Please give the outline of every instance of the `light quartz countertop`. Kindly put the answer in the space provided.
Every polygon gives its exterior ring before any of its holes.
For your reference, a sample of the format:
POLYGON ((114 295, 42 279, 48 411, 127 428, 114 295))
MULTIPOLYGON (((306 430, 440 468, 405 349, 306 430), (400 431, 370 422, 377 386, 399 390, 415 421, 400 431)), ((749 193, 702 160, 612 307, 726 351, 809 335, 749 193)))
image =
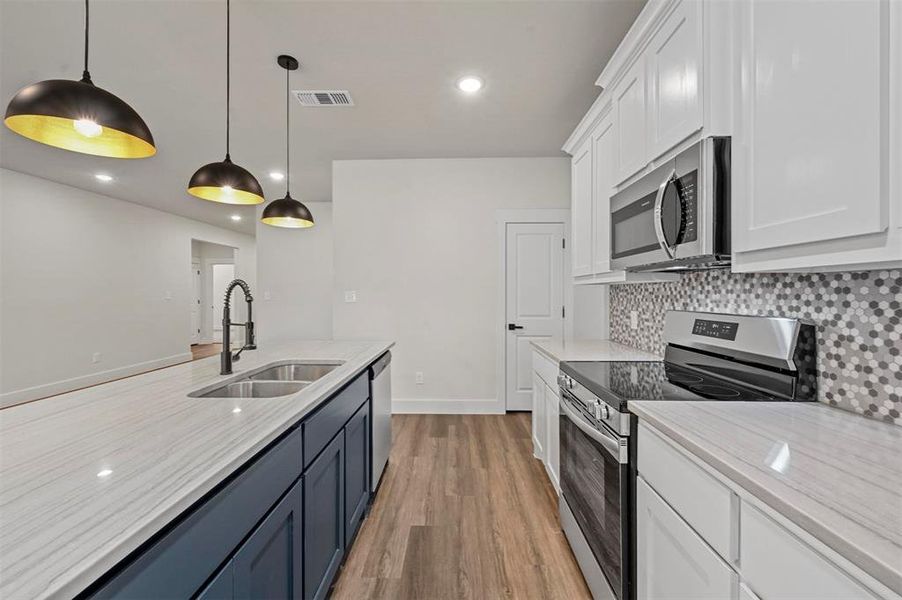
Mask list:
POLYGON ((219 355, 30 403, 0 410, 0 598, 72 597, 93 582, 359 373, 393 345, 385 342, 304 341, 278 344, 243 353, 231 376, 219 376, 219 355), (341 366, 292 396, 260 399, 189 398, 186 394, 218 382, 229 381, 252 369, 287 359, 306 361, 346 361, 341 366))
POLYGON ((897 593, 902 594, 902 427, 869 419, 819 403, 759 402, 657 402, 638 401, 629 403, 630 411, 782 515, 897 593))
POLYGON ((536 340, 531 342, 534 347, 555 362, 576 361, 658 361, 663 360, 660 356, 633 348, 610 340, 573 340, 569 341, 553 340, 536 340))

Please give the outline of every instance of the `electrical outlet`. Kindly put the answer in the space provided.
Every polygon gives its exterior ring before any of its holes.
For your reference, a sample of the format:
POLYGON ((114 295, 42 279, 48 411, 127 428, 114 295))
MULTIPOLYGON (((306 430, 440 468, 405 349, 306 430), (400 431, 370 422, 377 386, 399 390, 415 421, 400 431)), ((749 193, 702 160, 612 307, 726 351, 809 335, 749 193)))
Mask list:
POLYGON ((349 290, 344 292, 344 301, 347 303, 355 303, 357 300, 357 295, 355 290, 349 290))
POLYGON ((420 385, 424 384, 424 373, 419 371, 415 373, 415 381, 417 385, 420 385))
POLYGON ((633 330, 637 330, 639 326, 638 312, 634 310, 630 312, 630 328, 633 330))
POLYGON ((92 363, 95 364, 100 363, 102 360, 102 353, 98 352, 94 352, 92 356, 92 363))
POLYGON ((164 296, 164 300, 169 301, 173 299, 173 296, 172 291, 166 291, 164 296))
POLYGON ((264 295, 263 293, 264 300, 268 301, 272 299, 272 297, 271 292, 267 290, 268 291, 264 291, 264 295))

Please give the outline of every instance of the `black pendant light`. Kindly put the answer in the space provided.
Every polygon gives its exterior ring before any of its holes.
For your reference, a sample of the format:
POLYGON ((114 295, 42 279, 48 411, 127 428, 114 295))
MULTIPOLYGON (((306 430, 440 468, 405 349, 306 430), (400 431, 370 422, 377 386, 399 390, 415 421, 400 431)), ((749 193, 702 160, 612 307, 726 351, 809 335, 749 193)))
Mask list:
POLYGON ((9 129, 32 140, 63 149, 86 154, 117 158, 144 158, 154 155, 156 151, 152 134, 144 121, 131 106, 113 94, 93 84, 88 68, 89 16, 88 0, 85 1, 84 52, 84 67, 82 80, 45 80, 23 88, 13 97, 6 110, 4 122, 9 129))
POLYGON ((247 170, 231 161, 230 154, 230 27, 230 0, 227 0, 227 20, 226 35, 227 41, 226 64, 226 153, 223 161, 206 164, 196 171, 189 182, 188 193, 206 200, 228 204, 245 205, 256 205, 264 202, 263 190, 256 178, 247 170))
POLYGON ((280 55, 277 60, 278 64, 286 70, 286 193, 285 197, 273 201, 263 209, 261 220, 264 224, 286 228, 308 228, 314 225, 313 216, 307 207, 299 201, 292 198, 290 194, 290 101, 289 76, 291 71, 298 69, 299 65, 295 58, 287 55, 280 55))

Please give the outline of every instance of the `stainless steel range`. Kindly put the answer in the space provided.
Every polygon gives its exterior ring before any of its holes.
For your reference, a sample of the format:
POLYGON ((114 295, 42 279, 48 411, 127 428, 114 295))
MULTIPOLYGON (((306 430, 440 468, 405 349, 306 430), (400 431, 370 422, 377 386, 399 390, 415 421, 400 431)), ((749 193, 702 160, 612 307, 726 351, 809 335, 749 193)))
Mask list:
POLYGON ((636 422, 627 409, 629 401, 811 401, 816 399, 815 327, 797 319, 673 311, 666 314, 664 336, 666 347, 663 362, 565 362, 561 364, 560 433, 561 524, 595 599, 633 599, 635 528, 633 505, 637 449, 635 443, 636 422))

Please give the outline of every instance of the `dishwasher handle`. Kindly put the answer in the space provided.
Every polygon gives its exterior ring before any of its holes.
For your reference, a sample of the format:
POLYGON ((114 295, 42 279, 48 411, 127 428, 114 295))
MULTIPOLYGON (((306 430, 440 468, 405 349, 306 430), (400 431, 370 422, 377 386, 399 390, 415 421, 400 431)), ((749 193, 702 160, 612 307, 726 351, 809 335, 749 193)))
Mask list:
POLYGON ((391 360, 391 352, 387 352, 378 359, 373 363, 371 367, 372 373, 371 377, 374 379, 380 375, 390 364, 391 360))

